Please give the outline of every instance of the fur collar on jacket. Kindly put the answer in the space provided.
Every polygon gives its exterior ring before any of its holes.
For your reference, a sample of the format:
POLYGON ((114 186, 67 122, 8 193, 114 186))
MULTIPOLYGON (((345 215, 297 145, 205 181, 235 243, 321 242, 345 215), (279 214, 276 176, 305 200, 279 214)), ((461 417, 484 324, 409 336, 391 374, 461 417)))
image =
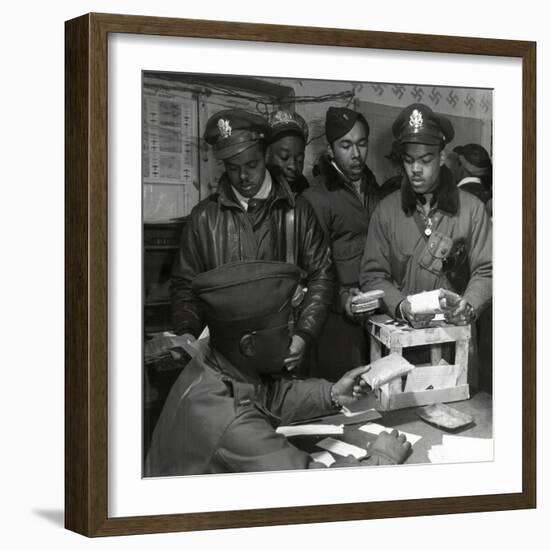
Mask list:
MULTIPOLYGON (((323 179, 328 190, 333 191, 340 188, 344 185, 351 186, 351 183, 347 182, 344 177, 333 165, 329 157, 324 154, 319 160, 318 164, 315 168, 319 175, 323 179)), ((363 176, 361 186, 361 192, 370 195, 377 195, 379 192, 379 188, 374 174, 366 164, 363 171, 363 176)))
MULTIPOLYGON (((456 215, 458 211, 459 200, 458 197, 459 193, 452 174, 450 170, 444 165, 440 168, 439 181, 434 193, 434 204, 437 204, 437 208, 446 212, 452 215, 456 215)), ((401 187, 401 195, 402 209, 407 216, 411 216, 415 212, 417 202, 422 195, 418 195, 414 192, 406 175, 404 175, 401 187)))

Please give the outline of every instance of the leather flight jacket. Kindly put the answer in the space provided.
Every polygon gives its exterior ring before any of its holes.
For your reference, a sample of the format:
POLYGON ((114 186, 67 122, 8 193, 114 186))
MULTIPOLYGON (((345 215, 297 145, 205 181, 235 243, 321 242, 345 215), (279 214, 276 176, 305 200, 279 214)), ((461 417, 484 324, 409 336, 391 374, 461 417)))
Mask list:
POLYGON ((193 209, 183 230, 179 250, 176 255, 172 272, 171 291, 174 330, 177 334, 188 333, 199 336, 205 325, 200 303, 191 288, 191 282, 197 274, 230 262, 245 260, 266 260, 285 261, 287 248, 285 225, 285 213, 291 208, 295 208, 294 249, 296 264, 304 271, 304 282, 308 289, 301 307, 300 315, 294 328, 295 332, 309 341, 319 335, 327 315, 334 291, 335 272, 327 239, 310 204, 301 197, 294 198, 282 175, 270 168, 273 184, 271 194, 265 204, 265 215, 250 217, 235 197, 226 174, 222 176, 217 191, 202 201, 193 209))

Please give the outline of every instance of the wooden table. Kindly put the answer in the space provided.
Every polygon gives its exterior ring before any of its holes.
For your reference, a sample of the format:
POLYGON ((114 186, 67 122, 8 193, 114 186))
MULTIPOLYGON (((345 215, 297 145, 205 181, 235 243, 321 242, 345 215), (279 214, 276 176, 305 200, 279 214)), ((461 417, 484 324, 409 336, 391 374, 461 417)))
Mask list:
MULTIPOLYGON (((465 437, 492 438, 492 396, 481 391, 468 400, 453 403, 449 406, 474 417, 474 424, 461 430, 450 431, 442 430, 421 420, 415 413, 416 408, 411 408, 385 412, 381 410, 382 418, 373 421, 391 429, 395 428, 423 437, 412 447, 413 451, 405 463, 413 464, 429 463, 428 451, 432 446, 441 444, 443 435, 447 434, 458 435, 465 437)), ((377 436, 358 430, 364 423, 345 426, 343 436, 331 436, 332 437, 365 448, 368 443, 374 440, 377 436)), ((310 453, 323 451, 315 444, 327 436, 300 436, 291 438, 290 441, 300 449, 310 453)), ((468 460, 465 455, 464 460, 468 460)))

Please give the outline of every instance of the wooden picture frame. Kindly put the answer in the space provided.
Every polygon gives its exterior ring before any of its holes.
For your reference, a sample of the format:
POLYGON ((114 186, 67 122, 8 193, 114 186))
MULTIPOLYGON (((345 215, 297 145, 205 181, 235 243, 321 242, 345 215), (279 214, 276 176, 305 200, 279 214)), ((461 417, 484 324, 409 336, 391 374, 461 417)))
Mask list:
POLYGON ((65 523, 67 528, 87 536, 100 536, 352 520, 531 508, 536 506, 536 136, 536 46, 534 42, 318 28, 102 14, 88 14, 66 22, 65 170, 66 309, 65 418, 65 523), (517 493, 405 500, 130 517, 108 517, 108 429, 107 390, 108 265, 107 106, 108 89, 107 68, 109 33, 189 37, 426 52, 464 54, 519 58, 522 63, 523 140, 522 163, 523 228, 522 423, 522 491, 517 493))

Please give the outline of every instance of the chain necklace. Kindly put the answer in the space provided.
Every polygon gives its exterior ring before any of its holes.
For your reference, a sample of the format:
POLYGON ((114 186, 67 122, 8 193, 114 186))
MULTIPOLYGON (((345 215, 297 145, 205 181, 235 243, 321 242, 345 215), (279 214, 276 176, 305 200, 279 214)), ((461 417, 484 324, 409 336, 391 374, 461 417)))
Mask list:
POLYGON ((423 196, 426 201, 424 205, 417 205, 417 209, 421 216, 424 222, 425 227, 424 233, 428 238, 432 233, 432 229, 433 225, 432 218, 430 215, 432 213, 432 209, 430 206, 432 194, 423 196))
POLYGON ((424 222, 425 227, 424 232, 425 235, 429 237, 432 233, 432 228, 433 224, 432 219, 431 217, 425 214, 419 209, 418 210, 424 222))

